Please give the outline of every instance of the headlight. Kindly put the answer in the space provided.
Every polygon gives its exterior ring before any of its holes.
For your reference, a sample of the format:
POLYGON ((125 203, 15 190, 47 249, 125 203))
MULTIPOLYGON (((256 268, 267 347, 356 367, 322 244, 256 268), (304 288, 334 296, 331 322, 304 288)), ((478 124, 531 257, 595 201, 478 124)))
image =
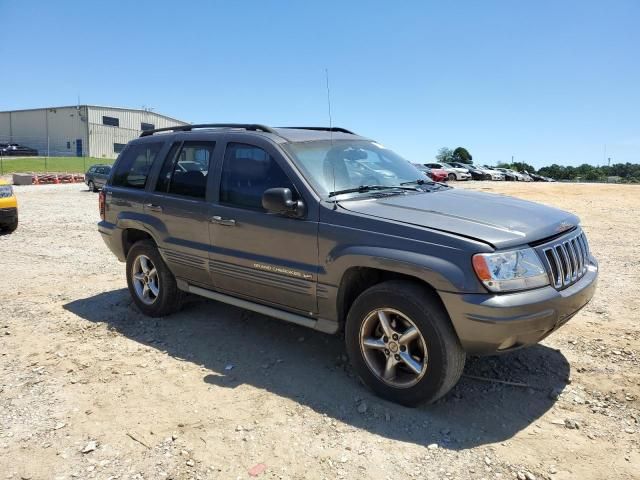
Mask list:
POLYGON ((0 185, 0 198, 4 198, 13 196, 13 190, 11 186, 9 185, 0 185))
POLYGON ((490 291, 499 292, 528 289, 549 285, 549 278, 539 257, 531 247, 519 250, 474 255, 472 261, 474 269, 479 278, 490 291))

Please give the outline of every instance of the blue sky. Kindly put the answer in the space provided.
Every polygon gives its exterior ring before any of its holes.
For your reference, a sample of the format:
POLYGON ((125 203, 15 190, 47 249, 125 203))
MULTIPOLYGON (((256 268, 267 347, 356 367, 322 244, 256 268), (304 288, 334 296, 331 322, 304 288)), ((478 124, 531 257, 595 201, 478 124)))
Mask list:
POLYGON ((0 110, 74 104, 80 102, 139 108, 144 104, 162 113, 192 122, 258 122, 270 125, 324 125, 328 124, 324 68, 329 70, 334 124, 374 138, 413 161, 430 160, 441 146, 469 148, 477 163, 490 164, 515 158, 538 167, 547 164, 602 164, 606 154, 615 162, 640 162, 640 1, 566 1, 346 2, 334 1, 123 2, 0 0, 0 56, 4 62, 0 78, 0 110))

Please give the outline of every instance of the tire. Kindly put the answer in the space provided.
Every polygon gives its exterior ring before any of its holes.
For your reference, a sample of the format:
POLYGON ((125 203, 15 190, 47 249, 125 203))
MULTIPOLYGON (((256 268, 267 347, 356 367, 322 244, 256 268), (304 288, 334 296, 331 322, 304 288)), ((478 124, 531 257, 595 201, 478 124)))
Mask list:
POLYGON ((436 294, 416 283, 398 280, 382 282, 366 290, 355 301, 348 312, 345 329, 346 349, 353 367, 364 383, 380 397, 407 406, 415 406, 422 403, 433 403, 443 396, 458 382, 464 367, 466 356, 453 329, 449 317, 436 294), (384 343, 386 336, 380 321, 380 310, 386 314, 391 331, 400 334, 399 342, 393 345, 395 337, 384 343), (417 329, 421 336, 403 346, 401 337, 411 323, 417 329), (407 358, 409 353, 409 362, 397 361, 392 378, 384 379, 386 371, 382 371, 390 361, 407 358), (372 323, 377 321, 379 329, 371 330, 372 323), (414 366, 416 373, 408 367, 413 358, 414 366), (427 349, 422 351, 422 361, 420 361, 420 348, 427 349))
POLYGON ((93 181, 89 181, 88 184, 87 183, 90 192, 97 192, 97 190, 93 181))
POLYGON ((148 239, 134 243, 127 255, 126 266, 126 273, 128 288, 134 302, 140 311, 144 314, 151 317, 159 317, 166 316, 179 311, 182 305, 183 294, 177 287, 175 278, 163 260, 154 243, 148 239), (155 267, 155 274, 147 275, 146 281, 134 277, 134 271, 140 271, 139 275, 145 275, 143 266, 146 262, 147 272, 152 272, 155 267), (148 286, 146 299, 143 294, 145 282, 148 286), (154 280, 155 278, 155 293, 153 290, 154 280))
POLYGON ((451 181, 455 181, 456 179, 456 178, 455 174, 451 173, 449 173, 448 176, 448 180, 451 181))
POLYGON ((14 221, 10 223, 3 225, 0 229, 1 230, 6 233, 11 233, 15 231, 18 227, 18 218, 16 217, 14 221))

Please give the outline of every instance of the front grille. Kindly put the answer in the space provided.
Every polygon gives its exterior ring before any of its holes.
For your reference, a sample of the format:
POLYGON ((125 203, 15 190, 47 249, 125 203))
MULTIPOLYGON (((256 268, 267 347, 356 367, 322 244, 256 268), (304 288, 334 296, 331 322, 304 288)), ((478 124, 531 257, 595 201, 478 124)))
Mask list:
POLYGON ((586 237, 580 229, 578 232, 572 232, 570 235, 556 239, 550 243, 541 247, 542 255, 546 262, 548 271, 552 285, 557 289, 562 289, 571 285, 580 279, 586 273, 589 262, 589 246, 586 237))

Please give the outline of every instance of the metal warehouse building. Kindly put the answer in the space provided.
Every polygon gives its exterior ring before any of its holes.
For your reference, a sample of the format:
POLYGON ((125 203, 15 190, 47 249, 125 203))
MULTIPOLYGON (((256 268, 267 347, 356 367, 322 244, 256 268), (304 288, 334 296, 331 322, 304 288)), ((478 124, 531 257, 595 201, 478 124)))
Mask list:
POLYGON ((69 106, 9 111, 0 112, 0 143, 15 143, 37 149, 40 156, 87 156, 101 158, 115 158, 128 142, 137 137, 144 130, 188 124, 183 121, 142 109, 132 109, 91 105, 69 106))

